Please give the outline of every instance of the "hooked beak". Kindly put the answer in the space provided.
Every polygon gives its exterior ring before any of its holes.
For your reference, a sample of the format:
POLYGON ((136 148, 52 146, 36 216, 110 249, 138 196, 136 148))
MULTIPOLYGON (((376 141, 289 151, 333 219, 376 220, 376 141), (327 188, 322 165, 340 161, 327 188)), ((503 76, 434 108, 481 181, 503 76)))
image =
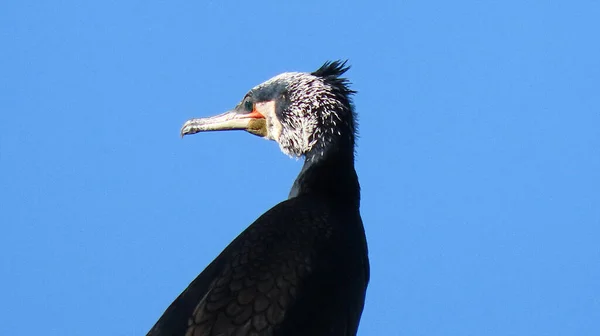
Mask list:
POLYGON ((249 113, 241 113, 235 110, 233 110, 222 114, 211 117, 203 118, 197 118, 191 119, 185 122, 181 130, 181 136, 207 131, 238 130, 244 130, 250 133, 260 136, 265 137, 267 133, 265 116, 255 110, 249 113))

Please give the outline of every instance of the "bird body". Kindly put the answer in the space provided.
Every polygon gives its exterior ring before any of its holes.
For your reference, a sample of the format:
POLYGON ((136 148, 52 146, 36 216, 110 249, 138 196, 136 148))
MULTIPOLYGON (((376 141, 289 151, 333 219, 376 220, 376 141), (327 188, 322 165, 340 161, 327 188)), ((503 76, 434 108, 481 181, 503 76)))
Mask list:
POLYGON ((147 335, 152 336, 180 335, 191 336, 245 335, 276 336, 285 335, 342 336, 355 335, 363 309, 366 289, 369 279, 369 265, 366 239, 359 210, 360 188, 354 166, 354 113, 348 96, 351 92, 339 75, 347 69, 340 62, 326 64, 314 74, 293 73, 277 77, 253 89, 238 107, 233 117, 227 114, 207 119, 193 119, 184 125, 183 134, 194 133, 198 131, 242 128, 252 133, 276 140, 284 152, 305 156, 305 163, 293 186, 288 199, 278 204, 261 216, 237 237, 188 287, 168 308, 147 335), (322 97, 323 91, 318 90, 302 97, 302 91, 294 91, 296 86, 319 86, 337 100, 332 103, 322 97), (331 130, 321 128, 330 124, 334 117, 338 122, 342 127, 331 130), (327 107, 332 109, 327 116, 322 116, 327 107), (252 107, 245 103, 250 95, 252 107), (342 87, 328 87, 334 83, 342 87), (247 110, 239 114, 239 108, 247 110), (344 115, 352 119, 343 120, 344 115))

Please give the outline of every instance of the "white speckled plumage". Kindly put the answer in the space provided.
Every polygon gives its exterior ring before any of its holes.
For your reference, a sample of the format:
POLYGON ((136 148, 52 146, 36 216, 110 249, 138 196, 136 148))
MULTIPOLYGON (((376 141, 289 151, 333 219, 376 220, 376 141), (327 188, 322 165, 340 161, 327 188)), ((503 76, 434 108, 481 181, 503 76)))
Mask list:
MULTIPOLYGON (((282 151, 291 157, 299 157, 307 154, 319 143, 324 144, 319 149, 322 155, 327 143, 331 143, 342 134, 337 128, 341 125, 347 124, 337 112, 347 110, 352 113, 339 99, 335 92, 335 88, 323 78, 308 73, 294 72, 287 72, 276 76, 255 87, 252 91, 256 91, 272 85, 283 84, 286 88, 289 105, 278 117, 281 124, 282 130, 274 140, 278 142, 282 151)), ((351 129, 348 136, 354 136, 351 129)), ((352 115, 346 117, 352 118, 352 115)))

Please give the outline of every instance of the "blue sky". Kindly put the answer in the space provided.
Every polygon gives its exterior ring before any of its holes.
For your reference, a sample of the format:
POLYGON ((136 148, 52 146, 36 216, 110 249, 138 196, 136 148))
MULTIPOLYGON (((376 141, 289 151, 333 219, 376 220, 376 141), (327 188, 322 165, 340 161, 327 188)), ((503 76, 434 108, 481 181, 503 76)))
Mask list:
POLYGON ((251 87, 283 71, 313 71, 328 59, 349 58, 360 127, 357 167, 362 187, 362 213, 369 242, 372 274, 359 335, 600 335, 600 45, 598 41, 600 5, 593 1, 408 1, 369 2, 309 1, 286 3, 271 1, 125 1, 79 2, 10 1, 0 4, 0 310, 2 335, 31 335, 43 330, 46 335, 144 335, 174 298, 241 231, 267 209, 284 199, 302 163, 282 155, 276 144, 241 132, 200 134, 181 140, 178 133, 185 119, 219 113, 234 106, 251 87))

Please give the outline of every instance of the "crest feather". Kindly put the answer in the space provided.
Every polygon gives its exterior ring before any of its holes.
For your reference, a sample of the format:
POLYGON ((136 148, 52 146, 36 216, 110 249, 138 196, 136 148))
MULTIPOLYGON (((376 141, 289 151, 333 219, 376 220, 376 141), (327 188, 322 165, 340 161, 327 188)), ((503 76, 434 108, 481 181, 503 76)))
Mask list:
POLYGON ((342 61, 340 60, 335 61, 328 61, 323 64, 318 70, 314 71, 311 75, 322 78, 326 83, 330 85, 334 88, 341 94, 347 97, 357 92, 349 89, 350 83, 346 78, 339 77, 350 69, 349 64, 347 67, 347 60, 342 61))

